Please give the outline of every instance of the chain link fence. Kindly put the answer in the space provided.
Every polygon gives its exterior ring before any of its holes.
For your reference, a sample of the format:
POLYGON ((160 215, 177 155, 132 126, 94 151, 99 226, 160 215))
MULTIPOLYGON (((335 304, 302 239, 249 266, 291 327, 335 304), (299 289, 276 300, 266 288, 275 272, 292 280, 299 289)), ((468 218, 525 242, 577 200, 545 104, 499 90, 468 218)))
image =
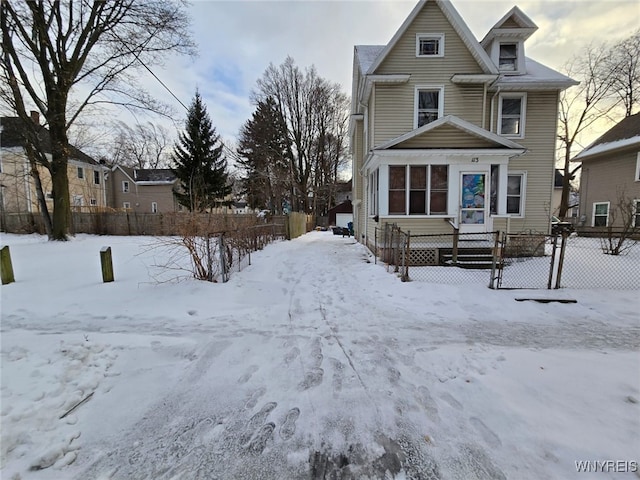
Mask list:
POLYGON ((622 238, 622 247, 619 253, 612 255, 612 245, 619 246, 622 232, 611 230, 591 236, 580 236, 566 232, 553 235, 532 234, 504 235, 500 243, 500 258, 497 282, 497 288, 546 289, 568 288, 579 289, 640 289, 640 245, 634 237, 622 238))
POLYGON ((414 235, 403 231, 395 224, 385 224, 384 228, 375 230, 375 258, 385 263, 387 270, 396 274, 404 281, 419 281, 443 284, 482 284, 499 289, 555 289, 562 288, 585 289, 640 289, 640 245, 637 235, 621 239, 622 233, 610 230, 589 236, 581 236, 565 231, 549 235, 533 232, 510 234, 501 232, 475 233, 460 233, 429 235, 414 235), (613 254, 615 247, 620 254, 613 254))

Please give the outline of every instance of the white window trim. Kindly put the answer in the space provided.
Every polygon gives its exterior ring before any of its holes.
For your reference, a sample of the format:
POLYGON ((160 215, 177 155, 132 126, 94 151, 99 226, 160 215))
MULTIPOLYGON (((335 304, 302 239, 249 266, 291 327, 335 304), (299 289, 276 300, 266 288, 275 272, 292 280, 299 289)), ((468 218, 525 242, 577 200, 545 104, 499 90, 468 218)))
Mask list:
POLYGON ((369 199, 368 212, 369 216, 372 217, 378 215, 378 199, 379 195, 378 190, 378 186, 379 170, 377 169, 371 173, 368 178, 369 199))
POLYGON ((504 188, 505 194, 505 213, 506 211, 507 205, 506 199, 508 195, 508 176, 521 176, 520 204, 519 208, 520 214, 507 213, 507 216, 514 218, 524 218, 525 214, 526 196, 527 175, 527 171, 507 171, 507 183, 504 188))
POLYGON ((158 206, 157 202, 151 202, 151 212, 154 213, 158 213, 158 206))
POLYGON ((123 202, 123 208, 126 209, 130 209, 131 207, 131 206, 130 202, 123 202))
POLYGON ((97 206, 98 204, 97 199, 93 198, 91 198, 90 201, 90 206, 97 206))
POLYGON ((596 209, 596 205, 600 205, 605 204, 607 205, 607 213, 605 227, 609 227, 610 207, 610 203, 611 202, 608 201, 604 202, 594 202, 592 206, 592 217, 591 226, 595 228, 596 209))
POLYGON ((636 182, 640 182, 640 152, 637 153, 636 166, 635 175, 634 179, 636 182))
POLYGON ((496 130, 498 134, 508 138, 524 138, 525 136, 526 113, 527 97, 527 93, 503 93, 499 95, 498 104, 498 111, 497 130, 496 130), (504 98, 521 98, 521 111, 520 115, 521 119, 520 126, 520 134, 504 134, 501 132, 502 128, 502 102, 504 98))
POLYGON ((640 227, 640 222, 636 221, 638 220, 638 215, 640 212, 640 199, 634 199, 633 202, 633 207, 634 205, 633 212, 633 224, 632 226, 636 228, 640 227))
POLYGON ((122 181, 122 192, 124 193, 128 193, 130 190, 130 186, 129 181, 122 181))
POLYGON ((80 179, 84 179, 84 168, 79 166, 75 168, 77 168, 77 178, 80 179))
POLYGON ((99 185, 102 183, 101 180, 101 176, 99 171, 95 170, 93 171, 94 181, 94 185, 99 185))
POLYGON ((418 117, 419 93, 422 91, 439 91, 438 102, 438 119, 443 117, 444 113, 444 85, 418 85, 415 87, 414 98, 414 118, 413 127, 414 129, 418 128, 418 117))
POLYGON ((416 33, 416 57, 423 58, 439 58, 444 57, 445 41, 445 37, 444 33, 416 33), (420 54, 420 41, 423 39, 438 39, 439 45, 438 54, 430 55, 420 54))
POLYGON ((389 167, 394 166, 405 166, 405 214, 395 213, 389 213, 389 197, 388 193, 390 189, 390 174, 387 183, 387 193, 386 218, 422 218, 426 219, 443 218, 451 218, 449 195, 452 189, 451 184, 451 164, 445 163, 427 163, 421 164, 402 163, 398 164, 390 164, 389 167), (443 165, 447 167, 447 213, 430 214, 431 209, 431 175, 431 166, 441 166, 443 165), (426 167, 427 170, 425 190, 425 213, 410 213, 411 171, 411 167, 426 167))

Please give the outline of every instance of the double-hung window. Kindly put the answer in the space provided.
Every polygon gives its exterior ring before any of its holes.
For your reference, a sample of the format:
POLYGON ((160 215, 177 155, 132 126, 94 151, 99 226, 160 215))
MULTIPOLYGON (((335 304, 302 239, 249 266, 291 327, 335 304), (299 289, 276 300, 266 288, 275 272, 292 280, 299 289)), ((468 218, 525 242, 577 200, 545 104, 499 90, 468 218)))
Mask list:
POLYGON ((416 166, 389 166, 389 215, 405 215, 408 207, 408 215, 447 215, 448 179, 448 165, 418 165, 416 166))
POLYGON ((633 226, 637 228, 640 228, 640 199, 635 199, 633 203, 634 210, 633 211, 633 226))
POLYGON ((77 167, 77 178, 79 179, 83 179, 84 177, 84 171, 83 167, 77 167))
POLYGON ((440 33, 435 34, 416 34, 416 57, 444 57, 444 34, 440 33))
POLYGON ((101 183, 100 180, 100 171, 94 171, 94 183, 95 185, 99 185, 101 183))
POLYGON ((609 210, 610 202, 597 202, 593 204, 593 211, 592 226, 597 227, 607 227, 609 218, 609 210))
POLYGON ((151 202, 151 213, 157 213, 158 211, 158 206, 157 202, 151 202))
POLYGON ((443 87, 419 87, 416 89, 415 112, 415 129, 434 121, 443 115, 443 87))
POLYGON ((389 166, 389 214, 395 214, 406 215, 406 166, 389 166))
POLYGON ((524 182, 525 176, 522 172, 517 174, 509 174, 507 178, 507 209, 506 213, 515 216, 522 216, 524 213, 524 182))
POLYGON ((526 106, 526 94, 504 94, 500 96, 499 103, 498 134, 511 137, 524 138, 524 133, 526 106))
POLYGON ((129 181, 122 181, 122 192, 126 193, 129 192, 129 181))
POLYGON ((515 43, 502 43, 499 47, 499 71, 517 71, 517 61, 518 45, 515 43))

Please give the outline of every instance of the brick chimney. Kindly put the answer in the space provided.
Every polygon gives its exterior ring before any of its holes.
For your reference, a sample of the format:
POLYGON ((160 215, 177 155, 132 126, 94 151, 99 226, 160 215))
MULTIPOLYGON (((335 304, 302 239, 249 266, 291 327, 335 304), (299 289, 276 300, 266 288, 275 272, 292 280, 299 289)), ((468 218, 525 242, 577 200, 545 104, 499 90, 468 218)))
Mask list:
POLYGON ((37 111, 32 111, 34 110, 30 111, 30 115, 31 119, 36 125, 40 125, 39 116, 39 112, 37 111))

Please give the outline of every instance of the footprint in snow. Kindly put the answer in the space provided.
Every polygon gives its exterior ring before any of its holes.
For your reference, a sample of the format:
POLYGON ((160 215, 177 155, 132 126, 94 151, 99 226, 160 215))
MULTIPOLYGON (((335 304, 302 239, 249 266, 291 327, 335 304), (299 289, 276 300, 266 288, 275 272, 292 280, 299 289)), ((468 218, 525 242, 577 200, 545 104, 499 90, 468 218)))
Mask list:
POLYGON ((299 384, 299 390, 306 390, 313 387, 317 386, 321 384, 323 380, 324 370, 321 368, 313 368, 306 372, 304 380, 299 384))
POLYGON ((238 383, 243 384, 248 382, 251 377, 259 368, 257 365, 251 365, 243 375, 238 379, 238 383))
POLYGON ((241 443, 244 444, 246 443, 256 435, 256 431, 264 426, 264 423, 268 417, 271 412, 276 408, 277 404, 276 402, 269 402, 264 404, 260 410, 255 414, 251 418, 247 423, 245 431, 241 438, 241 443))
POLYGON ((251 409, 255 407, 258 401, 266 392, 266 387, 262 386, 252 392, 247 400, 245 404, 245 409, 251 409))
POLYGON ((256 453, 262 453, 268 441, 272 436, 276 425, 272 422, 268 423, 263 425, 262 426, 249 441, 246 447, 249 451, 256 453))
POLYGON ((300 414, 299 408, 295 407, 290 410, 287 414, 284 422, 280 428, 280 437, 285 441, 289 439, 294 435, 296 428, 296 422, 300 414))

